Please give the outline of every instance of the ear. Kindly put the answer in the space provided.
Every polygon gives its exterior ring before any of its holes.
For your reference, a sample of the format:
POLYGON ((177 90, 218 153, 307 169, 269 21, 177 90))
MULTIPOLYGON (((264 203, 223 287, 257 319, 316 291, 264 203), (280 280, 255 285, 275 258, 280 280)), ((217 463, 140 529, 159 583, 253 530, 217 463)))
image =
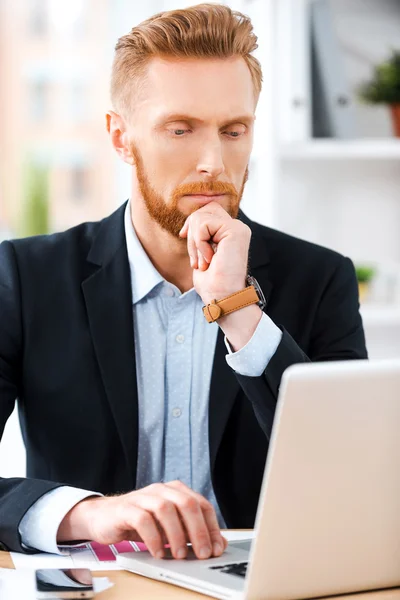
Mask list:
POLYGON ((122 116, 110 110, 106 115, 106 127, 110 137, 112 145, 122 160, 128 164, 133 165, 134 161, 131 151, 127 129, 125 122, 122 116))

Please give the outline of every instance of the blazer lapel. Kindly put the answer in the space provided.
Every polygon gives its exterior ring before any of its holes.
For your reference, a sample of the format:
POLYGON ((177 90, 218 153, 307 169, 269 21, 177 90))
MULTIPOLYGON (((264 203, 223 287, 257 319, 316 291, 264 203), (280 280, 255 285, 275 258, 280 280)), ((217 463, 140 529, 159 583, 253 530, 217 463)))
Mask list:
MULTIPOLYGON (((212 471, 214 467, 216 457, 228 419, 236 398, 241 388, 236 376, 227 363, 225 358, 227 351, 222 330, 219 330, 216 345, 210 389, 209 410, 209 431, 210 465, 212 471)), ((258 230, 258 225, 249 220, 241 210, 238 217, 252 229, 252 236, 249 254, 249 272, 256 277, 263 291, 267 304, 263 312, 268 312, 268 304, 272 290, 272 284, 268 277, 269 254, 263 238, 258 230)))
POLYGON ((88 254, 88 261, 97 266, 97 270, 81 284, 86 304, 90 329, 103 383, 124 451, 130 480, 129 488, 134 489, 136 481, 138 426, 138 402, 133 327, 132 302, 129 267, 127 255, 123 222, 125 205, 103 222, 88 254))

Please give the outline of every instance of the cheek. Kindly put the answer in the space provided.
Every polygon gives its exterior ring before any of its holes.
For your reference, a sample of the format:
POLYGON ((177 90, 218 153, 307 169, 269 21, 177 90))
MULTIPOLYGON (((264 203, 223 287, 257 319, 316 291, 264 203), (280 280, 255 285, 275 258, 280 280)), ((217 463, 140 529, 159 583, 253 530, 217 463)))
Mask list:
POLYGON ((226 153, 224 158, 225 172, 228 177, 237 188, 242 185, 243 178, 245 175, 246 169, 248 166, 250 158, 250 152, 243 150, 238 150, 238 151, 226 153))
POLYGON ((253 145, 251 136, 249 136, 237 141, 226 141, 223 147, 223 157, 227 167, 229 165, 237 172, 245 169, 249 162, 250 157, 253 145))
POLYGON ((184 179, 188 174, 192 173, 196 165, 196 147, 194 144, 180 143, 176 141, 173 143, 160 140, 159 144, 152 150, 150 161, 151 169, 157 179, 168 176, 171 180, 175 172, 175 178, 179 178, 180 173, 184 179))
POLYGON ((173 194, 177 186, 181 184, 184 179, 184 175, 180 176, 182 164, 169 155, 164 155, 158 152, 147 158, 147 165, 145 165, 147 178, 152 189, 157 195, 161 197, 166 204, 169 205, 173 194))
POLYGON ((154 149, 149 158, 149 167, 147 170, 152 185, 163 197, 165 201, 169 204, 176 188, 186 182, 191 180, 195 177, 196 163, 196 146, 177 142, 174 144, 170 143, 160 142, 157 148, 154 149))

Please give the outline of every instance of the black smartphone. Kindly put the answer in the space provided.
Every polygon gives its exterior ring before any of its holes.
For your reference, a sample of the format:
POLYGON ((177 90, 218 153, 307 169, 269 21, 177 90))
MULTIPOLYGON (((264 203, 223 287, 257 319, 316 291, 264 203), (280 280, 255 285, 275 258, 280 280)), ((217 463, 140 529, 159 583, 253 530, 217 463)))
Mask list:
POLYGON ((36 598, 45 600, 58 599, 89 599, 94 597, 93 581, 91 573, 89 569, 81 568, 75 568, 71 569, 44 569, 36 570, 35 574, 36 584, 36 598))

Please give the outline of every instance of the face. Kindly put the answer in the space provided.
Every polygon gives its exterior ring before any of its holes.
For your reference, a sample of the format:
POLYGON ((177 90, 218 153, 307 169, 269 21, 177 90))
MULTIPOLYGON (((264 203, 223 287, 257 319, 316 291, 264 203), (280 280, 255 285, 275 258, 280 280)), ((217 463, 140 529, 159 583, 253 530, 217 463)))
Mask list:
POLYGON ((133 109, 131 122, 128 126, 129 149, 134 161, 134 192, 135 202, 142 202, 143 207, 157 223, 176 238, 188 215, 211 201, 217 201, 231 216, 236 217, 248 173, 248 165, 253 139, 254 114, 256 105, 255 93, 249 69, 242 57, 230 59, 191 59, 179 60, 153 59, 149 65, 144 89, 138 102, 133 109))

